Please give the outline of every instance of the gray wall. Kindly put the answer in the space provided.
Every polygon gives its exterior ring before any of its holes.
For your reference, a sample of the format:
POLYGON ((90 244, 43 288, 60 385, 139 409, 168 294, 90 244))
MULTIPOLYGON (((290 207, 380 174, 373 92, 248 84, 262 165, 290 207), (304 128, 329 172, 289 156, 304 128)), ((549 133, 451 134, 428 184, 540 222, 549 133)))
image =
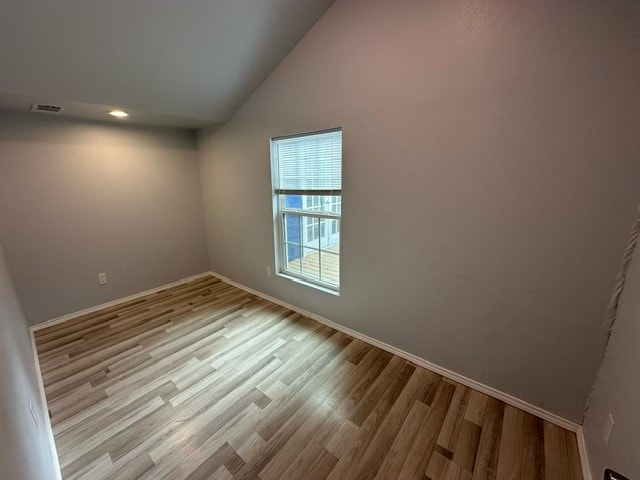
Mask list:
POLYGON ((0 244, 0 473, 3 480, 52 480, 57 478, 57 461, 45 427, 46 409, 43 405, 38 388, 37 377, 27 323, 17 296, 2 246, 0 244), (33 404, 35 419, 30 412, 29 403, 33 404))
POLYGON ((626 279, 618 310, 617 317, 598 377, 585 419, 584 428, 594 480, 602 477, 604 469, 610 467, 631 479, 640 479, 640 417, 639 413, 640 381, 640 252, 636 249, 626 279), (610 412, 616 422, 608 445, 604 443, 603 430, 610 412))
POLYGON ((211 267, 214 271, 574 420, 579 421, 604 348, 601 324, 640 194, 638 61, 640 11, 633 2, 555 1, 482 2, 338 0, 228 123, 218 131, 199 131, 198 145, 211 267), (337 297, 277 277, 267 278, 263 272, 274 264, 269 151, 269 137, 338 126, 343 127, 344 159, 342 250, 342 294, 337 297))
POLYGON ((208 269, 201 192, 193 132, 97 123, 84 123, 36 115, 0 114, 0 234, 28 320, 32 324, 165 284, 208 269), (106 272, 109 277, 108 285, 98 286, 96 274, 106 272))

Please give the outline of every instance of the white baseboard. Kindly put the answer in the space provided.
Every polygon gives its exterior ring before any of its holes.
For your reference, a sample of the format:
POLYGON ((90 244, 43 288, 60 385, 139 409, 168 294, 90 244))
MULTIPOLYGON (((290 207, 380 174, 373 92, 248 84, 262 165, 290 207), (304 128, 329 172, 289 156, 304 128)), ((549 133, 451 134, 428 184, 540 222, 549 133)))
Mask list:
POLYGON ((213 275, 213 272, 207 271, 181 279, 171 283, 154 288, 149 290, 124 297, 92 307, 51 319, 35 325, 30 328, 33 332, 56 325, 77 317, 88 314, 123 303, 143 297, 157 292, 169 288, 200 278, 213 275))
POLYGON ((50 453, 53 463, 54 468, 53 475, 53 480, 62 480, 62 476, 52 428, 48 411, 48 407, 46 399, 45 392, 36 346, 33 327, 31 327, 30 332, 31 344, 35 365, 41 404, 42 408, 44 408, 44 425, 48 438, 50 453))
POLYGON ((44 427, 49 438, 50 450, 54 464, 53 480, 62 480, 61 471, 51 423, 48 413, 48 409, 42 375, 38 357, 34 333, 39 330, 59 324, 82 315, 88 314, 154 293, 203 277, 212 276, 212 272, 204 272, 183 279, 142 292, 105 303, 76 312, 52 319, 30 327, 30 332, 31 344, 35 365, 42 407, 45 409, 45 423, 44 427))
POLYGON ((447 369, 415 355, 346 327, 273 297, 238 283, 222 275, 212 272, 212 274, 225 282, 303 315, 360 340, 394 354, 406 359, 418 365, 452 380, 479 391, 504 402, 571 431, 576 433, 581 427, 577 424, 513 396, 447 369))
POLYGON ((312 319, 355 338, 394 354, 447 378, 483 393, 568 430, 576 433, 583 472, 584 480, 591 480, 591 476, 583 431, 580 425, 523 400, 433 363, 427 360, 388 344, 336 323, 313 313, 241 284, 215 272, 210 273, 227 283, 312 319))
MULTIPOLYGON (((227 283, 271 302, 289 309, 357 339, 401 357, 433 372, 490 396, 570 431, 576 433, 584 480, 592 480, 587 453, 585 438, 582 427, 575 423, 523 400, 433 363, 425 359, 341 325, 306 310, 234 281, 223 275, 210 271, 192 276, 143 292, 122 298, 80 311, 59 317, 31 327, 31 335, 42 399, 46 407, 46 402, 35 345, 34 332, 41 329, 62 323, 76 317, 104 309, 200 278, 208 276, 214 276, 227 283)), ((48 428, 55 455, 55 447, 50 423, 47 415, 48 428)))
POLYGON ((592 480, 592 476, 590 464, 588 457, 587 445, 583 427, 581 425, 577 432, 576 432, 580 457, 584 480, 592 480))

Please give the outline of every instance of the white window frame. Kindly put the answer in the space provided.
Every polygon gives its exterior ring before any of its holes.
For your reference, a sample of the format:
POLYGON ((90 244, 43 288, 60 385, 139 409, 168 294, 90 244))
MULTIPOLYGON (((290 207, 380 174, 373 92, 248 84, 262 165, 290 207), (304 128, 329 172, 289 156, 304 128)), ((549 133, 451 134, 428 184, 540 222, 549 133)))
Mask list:
MULTIPOLYGON (((287 269, 286 254, 287 245, 291 243, 286 241, 285 234, 286 223, 285 218, 286 214, 296 215, 300 216, 300 236, 307 236, 307 224, 304 218, 314 218, 318 220, 318 235, 323 229, 335 235, 340 235, 342 216, 341 212, 342 202, 342 190, 289 190, 277 188, 278 166, 275 151, 275 143, 279 140, 290 138, 309 136, 336 131, 342 131, 341 127, 326 130, 309 132, 271 138, 272 203, 273 207, 275 259, 276 273, 281 276, 336 295, 340 295, 340 277, 337 284, 327 282, 287 269), (303 200, 302 208, 296 209, 283 206, 281 200, 286 195, 301 195, 303 200), (334 200, 330 203, 328 211, 322 211, 322 205, 314 205, 316 201, 311 199, 312 196, 333 196, 334 200), (320 226, 321 220, 338 220, 332 224, 337 225, 334 229, 325 223, 320 226)), ((320 241, 318 248, 305 245, 304 238, 300 238, 301 262, 305 248, 336 255, 339 265, 341 258, 341 252, 334 253, 322 249, 320 241)), ((318 265, 320 279, 322 270, 322 255, 318 254, 318 265)))

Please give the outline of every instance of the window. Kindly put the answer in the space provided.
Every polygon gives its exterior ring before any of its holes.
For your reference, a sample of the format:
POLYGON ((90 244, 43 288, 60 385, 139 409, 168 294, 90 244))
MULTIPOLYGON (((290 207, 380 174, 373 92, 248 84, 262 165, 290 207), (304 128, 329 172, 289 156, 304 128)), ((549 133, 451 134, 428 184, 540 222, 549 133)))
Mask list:
POLYGON ((340 225, 341 219, 342 133, 340 128, 326 131, 271 139, 271 151, 274 204, 274 218, 276 237, 276 262, 278 272, 335 291, 339 290, 340 225))

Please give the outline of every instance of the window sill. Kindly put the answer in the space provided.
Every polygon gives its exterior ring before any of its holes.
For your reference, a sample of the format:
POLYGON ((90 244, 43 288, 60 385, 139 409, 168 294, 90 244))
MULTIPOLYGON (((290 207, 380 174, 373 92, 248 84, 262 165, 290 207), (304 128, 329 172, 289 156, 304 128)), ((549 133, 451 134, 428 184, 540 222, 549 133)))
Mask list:
POLYGON ((305 280, 299 277, 291 275, 285 272, 280 272, 276 275, 296 283, 304 285, 323 292, 336 296, 340 296, 340 291, 332 288, 323 286, 313 282, 305 280))

